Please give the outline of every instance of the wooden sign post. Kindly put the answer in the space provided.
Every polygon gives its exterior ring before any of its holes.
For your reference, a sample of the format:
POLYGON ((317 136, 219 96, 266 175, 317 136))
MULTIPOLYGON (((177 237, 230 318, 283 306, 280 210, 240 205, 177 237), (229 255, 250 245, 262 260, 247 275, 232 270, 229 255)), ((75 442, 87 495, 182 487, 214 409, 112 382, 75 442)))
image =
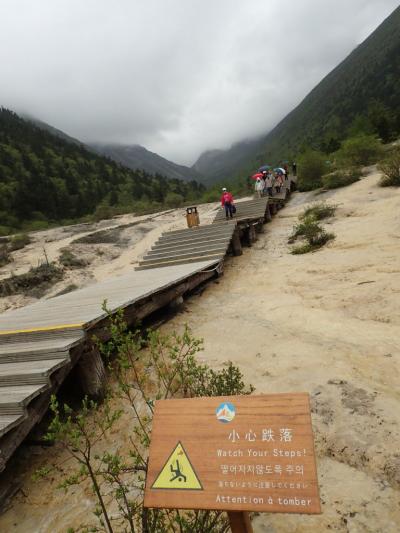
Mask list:
POLYGON ((258 396, 241 396, 164 400, 156 401, 154 416, 144 502, 145 507, 163 508, 224 510, 228 512, 232 532, 247 533, 252 531, 247 511, 316 514, 320 513, 320 505, 308 393, 290 394, 274 394, 258 396))

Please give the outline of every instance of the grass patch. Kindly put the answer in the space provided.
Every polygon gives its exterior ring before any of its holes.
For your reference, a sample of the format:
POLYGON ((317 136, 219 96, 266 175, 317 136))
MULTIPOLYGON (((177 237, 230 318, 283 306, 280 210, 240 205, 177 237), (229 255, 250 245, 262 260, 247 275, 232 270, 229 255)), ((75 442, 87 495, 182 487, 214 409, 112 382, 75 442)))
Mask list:
POLYGON ((389 154, 378 166, 379 170, 383 173, 383 175, 379 183, 379 185, 383 187, 388 186, 400 186, 400 148, 396 146, 389 154))
POLYGON ((312 205, 304 210, 304 211, 299 217, 300 220, 311 219, 317 221, 332 217, 335 213, 337 206, 332 204, 328 204, 324 202, 320 202, 312 205))
POLYGON ((13 236, 10 241, 9 247, 10 251, 13 251, 22 249, 27 245, 31 243, 31 239, 28 234, 22 233, 23 234, 18 234, 13 236))
POLYGON ((59 260, 60 264, 67 268, 72 268, 70 269, 79 268, 83 268, 87 266, 88 262, 85 260, 79 258, 71 251, 66 248, 65 248, 61 250, 61 254, 59 258, 59 260))
POLYGON ((327 232, 322 228, 318 226, 318 230, 312 239, 308 241, 303 244, 296 246, 290 252, 295 255, 303 254, 315 251, 325 245, 326 243, 335 238, 335 234, 327 232))
POLYGON ((297 255, 311 252, 320 248, 330 241, 334 239, 335 235, 326 231, 318 222, 323 219, 329 218, 335 214, 336 206, 323 203, 318 203, 306 209, 299 217, 299 223, 294 226, 292 235, 288 239, 288 244, 293 244, 298 238, 302 238, 302 243, 292 248, 291 253, 297 255))
POLYGON ((62 270, 52 263, 45 263, 37 267, 33 267, 25 274, 9 276, 10 277, 0 281, 0 297, 5 297, 17 294, 31 295, 32 296, 39 297, 43 294, 53 285, 62 279, 63 275, 62 270))
POLYGON ((359 181, 361 174, 361 170, 358 168, 354 168, 352 169, 339 169, 331 173, 327 174, 322 177, 322 186, 326 189, 334 189, 342 187, 347 186, 355 182, 359 181))

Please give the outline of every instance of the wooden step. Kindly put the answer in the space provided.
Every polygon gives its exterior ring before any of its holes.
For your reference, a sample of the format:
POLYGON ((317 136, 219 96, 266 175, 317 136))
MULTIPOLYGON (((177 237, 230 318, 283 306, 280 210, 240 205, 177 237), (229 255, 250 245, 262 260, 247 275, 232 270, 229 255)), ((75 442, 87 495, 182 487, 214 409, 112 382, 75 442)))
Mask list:
POLYGON ((37 385, 30 385, 10 386, 0 387, 0 415, 20 415, 24 414, 25 406, 34 398, 42 392, 48 387, 47 384, 41 384, 37 385))
POLYGON ((20 362, 4 363, 0 364, 0 387, 11 385, 24 385, 45 384, 49 382, 49 376, 55 371, 65 364, 68 363, 69 359, 62 358, 64 359, 41 360, 20 362))

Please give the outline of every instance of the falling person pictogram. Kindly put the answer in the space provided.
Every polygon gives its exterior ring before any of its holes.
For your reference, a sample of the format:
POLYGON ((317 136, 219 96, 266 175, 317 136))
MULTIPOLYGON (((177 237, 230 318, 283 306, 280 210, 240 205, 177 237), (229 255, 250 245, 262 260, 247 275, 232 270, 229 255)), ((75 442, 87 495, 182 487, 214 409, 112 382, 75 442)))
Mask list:
POLYGON ((167 489, 190 490, 204 490, 198 477, 186 451, 180 442, 178 442, 151 486, 151 489, 167 489))
POLYGON ((180 481, 184 480, 185 484, 187 480, 186 476, 181 472, 181 470, 178 459, 177 461, 176 459, 176 469, 173 468, 173 464, 170 465, 171 474, 172 473, 175 475, 170 479, 170 483, 171 482, 177 479, 180 481))

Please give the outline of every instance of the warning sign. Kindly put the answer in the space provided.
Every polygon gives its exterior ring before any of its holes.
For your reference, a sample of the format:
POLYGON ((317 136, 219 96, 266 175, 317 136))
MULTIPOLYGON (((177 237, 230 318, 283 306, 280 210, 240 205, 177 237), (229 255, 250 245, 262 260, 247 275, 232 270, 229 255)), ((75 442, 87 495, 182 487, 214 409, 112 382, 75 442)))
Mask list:
POLYGON ((201 483, 190 461, 188 456, 181 443, 179 441, 159 473, 151 487, 152 489, 197 490, 203 490, 201 483))
POLYGON ((216 509, 231 512, 269 512, 315 514, 321 512, 320 505, 309 397, 308 393, 253 395, 158 400, 155 404, 144 503, 145 508, 184 509, 216 509))

